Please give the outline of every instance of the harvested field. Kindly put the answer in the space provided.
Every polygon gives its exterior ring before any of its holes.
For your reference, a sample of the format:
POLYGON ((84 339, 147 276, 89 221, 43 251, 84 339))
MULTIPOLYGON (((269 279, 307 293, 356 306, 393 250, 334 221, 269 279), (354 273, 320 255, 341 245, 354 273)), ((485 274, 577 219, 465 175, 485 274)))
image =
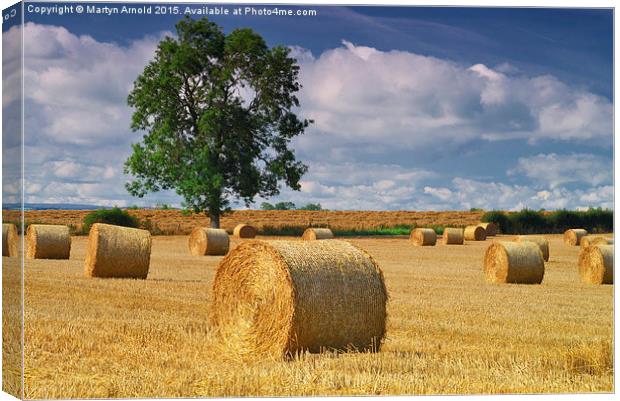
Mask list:
MULTIPOLYGON (((238 210, 222 217, 221 226, 231 233, 236 225, 242 223, 249 224, 260 230, 267 226, 275 227, 296 226, 328 226, 334 230, 358 230, 373 229, 403 225, 429 226, 436 225, 457 227, 461 226, 478 224, 483 212, 449 211, 434 212, 398 211, 274 211, 249 210, 238 210)), ((153 234, 174 235, 187 235, 197 226, 210 227, 210 220, 204 215, 191 214, 186 216, 179 210, 140 210, 127 210, 130 214, 151 225, 153 234)), ((34 210, 25 212, 25 222, 70 225, 81 230, 83 217, 91 211, 83 210, 34 210)), ((18 221, 18 211, 3 211, 4 221, 18 221)))
MULTIPOLYGON (((30 398, 60 398, 335 395, 356 394, 445 394, 613 392, 613 286, 594 286, 581 283, 577 263, 580 247, 564 245, 561 235, 548 235, 551 254, 542 285, 486 284, 482 264, 485 249, 491 241, 469 242, 461 246, 411 247, 408 237, 347 239, 369 252, 383 270, 389 294, 386 338, 379 353, 323 354, 303 354, 290 361, 255 361, 241 366, 218 354, 213 330, 209 323, 213 281, 219 257, 192 257, 187 251, 187 236, 153 237, 150 272, 146 280, 85 278, 83 268, 87 238, 74 236, 69 260, 28 260, 25 273, 25 397, 30 398)), ((18 268, 3 258, 5 277, 18 268)), ((231 249, 246 240, 231 239, 231 249)), ((513 241, 513 236, 498 236, 499 240, 513 241)))

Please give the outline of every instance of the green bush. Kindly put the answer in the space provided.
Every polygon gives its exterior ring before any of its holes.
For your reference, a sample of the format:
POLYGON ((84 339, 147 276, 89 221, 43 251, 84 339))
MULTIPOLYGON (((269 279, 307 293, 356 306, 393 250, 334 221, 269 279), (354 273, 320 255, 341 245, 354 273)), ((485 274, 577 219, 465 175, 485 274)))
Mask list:
POLYGON ((572 211, 563 209, 547 213, 544 210, 536 211, 525 209, 518 212, 506 213, 499 211, 493 211, 485 213, 481 219, 484 222, 493 222, 499 225, 502 233, 507 234, 559 233, 562 233, 570 228, 584 228, 592 233, 601 232, 609 232, 613 231, 613 211, 599 208, 591 208, 586 211, 572 211))
POLYGON ((94 211, 86 215, 83 220, 83 231, 87 233, 89 232, 92 225, 96 223, 102 223, 121 226, 137 228, 140 226, 140 222, 136 217, 132 216, 126 211, 124 211, 117 207, 110 209, 103 209, 94 211))
POLYGON ((485 213, 481 218, 481 222, 492 222, 496 224, 499 228, 501 233, 510 233, 510 222, 507 215, 502 211, 494 210, 485 213))
POLYGON ((322 209, 322 207, 320 203, 313 204, 315 203, 308 203, 308 204, 302 207, 298 208, 298 210, 321 211, 322 209))

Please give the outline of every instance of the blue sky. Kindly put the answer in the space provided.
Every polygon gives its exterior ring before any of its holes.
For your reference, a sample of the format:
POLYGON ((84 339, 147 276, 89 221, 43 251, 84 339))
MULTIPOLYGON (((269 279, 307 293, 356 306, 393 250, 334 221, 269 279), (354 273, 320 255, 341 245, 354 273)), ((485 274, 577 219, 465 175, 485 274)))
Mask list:
MULTIPOLYGON (((612 147, 613 12, 602 9, 363 7, 304 6, 318 11, 317 17, 212 17, 226 32, 238 27, 251 27, 264 36, 268 43, 291 46, 301 66, 301 114, 317 121, 295 144, 297 155, 311 166, 299 193, 287 190, 271 201, 319 202, 331 209, 467 209, 471 207, 511 209, 525 207, 553 209, 562 207, 613 206, 612 147)), ((131 198, 123 189, 122 163, 129 153, 129 145, 141 136, 128 130, 131 111, 124 101, 134 79, 151 57, 159 39, 173 28, 179 16, 74 15, 42 16, 26 12, 25 58, 26 82, 26 201, 113 204, 180 203, 173 193, 151 195, 141 200, 131 198)), ((3 39, 10 40, 11 30, 5 24, 3 39)))

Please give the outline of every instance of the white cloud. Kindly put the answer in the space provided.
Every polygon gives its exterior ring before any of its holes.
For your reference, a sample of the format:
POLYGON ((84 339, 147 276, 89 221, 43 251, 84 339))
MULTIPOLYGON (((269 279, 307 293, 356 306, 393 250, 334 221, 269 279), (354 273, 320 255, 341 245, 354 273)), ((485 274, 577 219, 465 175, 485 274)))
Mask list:
MULTIPOLYGON (((384 51, 343 41, 343 46, 314 57, 307 49, 293 47, 292 54, 301 62, 301 114, 315 120, 308 133, 295 141, 295 146, 311 170, 302 178, 302 192, 285 190, 281 198, 301 203, 318 202, 331 209, 466 209, 470 207, 495 208, 607 205, 611 203, 608 161, 577 154, 570 160, 596 173, 587 175, 574 171, 565 174, 559 167, 567 161, 547 160, 555 154, 540 155, 518 162, 515 172, 539 184, 535 190, 528 185, 508 185, 497 179, 488 182, 452 177, 467 176, 467 165, 441 175, 431 171, 432 166, 414 168, 401 166, 393 157, 395 152, 424 152, 429 149, 451 149, 471 141, 521 138, 534 144, 545 138, 580 143, 584 142, 608 145, 612 141, 611 103, 606 99, 566 84, 551 76, 527 77, 507 65, 493 69, 482 64, 460 65, 451 61, 403 51, 384 51), (587 189, 567 190, 563 186, 569 183, 586 184, 587 189), (544 167, 545 174, 529 167, 538 162, 544 167)), ((152 57, 159 37, 147 37, 122 45, 100 42, 88 36, 78 36, 63 28, 29 23, 26 27, 26 147, 26 202, 59 202, 126 205, 156 200, 177 204, 179 198, 169 192, 141 201, 132 199, 125 190, 122 166, 130 151, 130 144, 142 136, 129 130, 131 110, 125 102, 133 81, 152 57)), ((11 107, 17 97, 3 97, 3 107, 11 107)))
POLYGON ((613 209, 613 186, 595 186, 584 189, 549 188, 541 191, 536 191, 528 186, 518 185, 512 185, 496 182, 486 182, 462 178, 454 178, 452 182, 452 188, 442 188, 426 187, 424 192, 445 201, 449 200, 454 209, 468 209, 473 207, 486 209, 519 210, 525 208, 536 209, 556 209, 565 208, 569 209, 595 207, 601 207, 613 209))
POLYGON ((512 175, 521 173, 539 183, 553 188, 570 183, 583 183, 595 186, 612 182, 613 165, 611 159, 606 158, 590 154, 577 153, 565 155, 552 153, 548 154, 540 154, 529 157, 522 157, 517 160, 517 167, 507 172, 512 175))
MULTIPOLYGON (((608 145, 612 140, 612 104, 608 99, 569 85, 549 75, 531 77, 504 73, 513 71, 502 65, 496 70, 482 64, 463 66, 450 61, 403 51, 382 51, 344 41, 344 47, 326 51, 316 58, 304 56, 301 60, 301 77, 304 87, 301 96, 303 111, 309 117, 315 119, 312 135, 299 139, 304 146, 342 147, 373 144, 388 153, 389 149, 402 148, 418 149, 427 146, 460 144, 475 139, 498 140, 519 138, 535 143, 544 139, 593 143, 608 145)), ((296 54, 302 54, 301 49, 296 49, 296 54)))

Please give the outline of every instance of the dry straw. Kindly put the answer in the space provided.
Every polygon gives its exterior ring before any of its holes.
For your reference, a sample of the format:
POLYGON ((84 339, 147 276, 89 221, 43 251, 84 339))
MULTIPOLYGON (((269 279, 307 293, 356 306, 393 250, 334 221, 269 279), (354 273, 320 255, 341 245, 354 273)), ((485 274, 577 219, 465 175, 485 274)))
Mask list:
POLYGON ((372 257, 364 251, 345 241, 263 241, 253 240, 241 244, 220 262, 213 285, 212 322, 217 329, 223 352, 236 358, 280 358, 306 351, 319 352, 326 350, 378 350, 386 330, 386 304, 388 297, 382 271, 372 257))
POLYGON ((590 284, 613 284, 613 245, 590 245, 582 250, 579 257, 579 271, 582 282, 590 284))
POLYGON ((302 240, 315 240, 330 239, 334 238, 333 232, 328 228, 307 228, 304 232, 302 236, 302 240))
POLYGON ((535 242, 526 241, 524 242, 494 242, 487 248, 484 258, 484 270, 486 281, 493 283, 509 283, 538 284, 542 282, 544 274, 544 262, 542 253, 539 246, 535 242))
POLYGON ((470 241, 484 241, 486 238, 486 232, 484 228, 480 226, 467 226, 464 230, 464 239, 470 241))
POLYGON ((234 228, 233 233, 233 235, 238 238, 253 238, 257 235, 257 230, 252 226, 245 224, 239 224, 234 228))
POLYGON ((608 245, 613 244, 613 238, 603 237, 602 236, 586 235, 580 239, 580 247, 583 249, 593 245, 608 245))
POLYGON ((19 238, 17 229, 15 224, 2 224, 2 256, 14 257, 18 256, 18 250, 19 238))
POLYGON ((462 245, 464 242, 464 231, 462 228, 446 227, 443 233, 443 239, 445 244, 458 244, 462 245))
POLYGON ((116 278, 131 278, 144 279, 148 276, 151 248, 151 236, 150 231, 100 223, 92 224, 89 234, 85 264, 85 275, 91 277, 116 278))
POLYGON ((190 253, 194 256, 217 255, 224 255, 228 253, 229 247, 229 238, 228 234, 225 230, 212 228, 195 227, 190 234, 188 242, 190 253))
POLYGON ((492 236, 496 236, 498 232, 498 228, 496 224, 492 222, 482 222, 477 225, 485 229, 486 235, 487 237, 492 236))
POLYGON ((62 225, 50 225, 32 224, 28 226, 26 233, 26 258, 31 259, 69 259, 71 246, 71 238, 68 226, 62 225))
POLYGON ((429 228, 417 228, 412 231, 410 235, 410 239, 414 245, 419 246, 434 246, 436 243, 437 236, 434 230, 429 228))
POLYGON ((530 236, 520 235, 516 237, 516 242, 522 242, 527 241, 535 243, 539 246, 543 256, 544 261, 547 262, 549 259, 549 244, 548 240, 544 237, 538 236, 530 236))
POLYGON ((564 241, 567 245, 574 246, 580 245, 580 242, 581 238, 582 238, 588 234, 586 230, 584 229, 569 229, 565 231, 564 236, 564 241))

